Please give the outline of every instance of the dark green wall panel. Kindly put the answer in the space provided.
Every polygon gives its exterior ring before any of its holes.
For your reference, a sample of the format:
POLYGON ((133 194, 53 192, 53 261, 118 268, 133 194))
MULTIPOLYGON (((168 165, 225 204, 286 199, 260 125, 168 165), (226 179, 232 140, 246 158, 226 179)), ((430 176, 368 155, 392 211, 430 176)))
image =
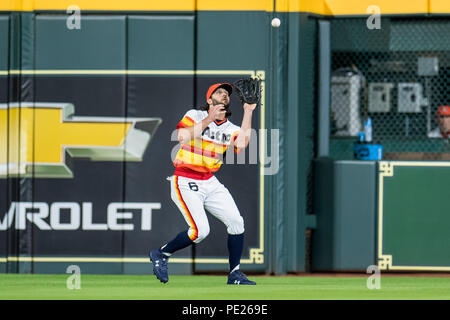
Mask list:
POLYGON ((66 23, 67 15, 36 15, 36 69, 126 69, 126 16, 83 16, 81 20, 81 29, 68 29, 66 23))
POLYGON ((312 271, 365 271, 369 265, 375 265, 376 201, 376 161, 334 161, 328 158, 319 158, 314 162, 316 175, 315 194, 315 207, 317 218, 317 227, 313 235, 312 271))
POLYGON ((0 15, 0 71, 3 71, 8 69, 8 63, 9 37, 9 23, 10 17, 7 15, 0 15))
POLYGON ((336 19, 331 21, 331 29, 330 27, 331 35, 331 50, 348 51, 354 50, 359 51, 379 51, 384 50, 389 47, 390 37, 391 32, 390 25, 390 18, 383 18, 381 21, 381 29, 368 29, 366 23, 366 19, 336 19))
POLYGON ((192 70, 194 66, 194 16, 153 16, 129 16, 128 21, 128 69, 169 70, 192 70))
POLYGON ((8 89, 8 76, 6 73, 9 67, 9 61, 8 63, 9 53, 9 29, 10 17, 7 15, 0 15, 0 103, 4 103, 7 101, 8 89))
POLYGON ((267 69, 269 61, 268 58, 270 35, 270 18, 268 14, 261 12, 198 12, 198 69, 244 70, 267 69))

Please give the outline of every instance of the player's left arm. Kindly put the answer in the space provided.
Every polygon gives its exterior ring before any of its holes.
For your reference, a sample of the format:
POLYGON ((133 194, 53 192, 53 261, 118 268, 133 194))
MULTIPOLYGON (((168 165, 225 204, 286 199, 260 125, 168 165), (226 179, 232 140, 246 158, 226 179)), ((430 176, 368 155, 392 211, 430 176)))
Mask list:
POLYGON ((252 116, 253 112, 258 104, 250 104, 244 103, 243 107, 244 109, 244 113, 240 131, 239 132, 236 137, 232 143, 235 149, 235 150, 240 151, 241 149, 245 149, 248 145, 250 141, 251 132, 252 116))

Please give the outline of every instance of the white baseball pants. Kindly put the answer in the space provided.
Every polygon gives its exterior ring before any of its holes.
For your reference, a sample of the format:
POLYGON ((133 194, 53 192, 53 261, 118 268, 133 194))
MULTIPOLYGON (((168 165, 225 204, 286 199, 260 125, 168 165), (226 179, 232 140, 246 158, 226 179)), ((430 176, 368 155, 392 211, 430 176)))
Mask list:
POLYGON ((236 235, 244 233, 244 221, 228 189, 214 176, 207 180, 201 180, 193 179, 181 176, 172 176, 168 179, 171 183, 171 197, 181 212, 185 220, 189 227, 188 234, 190 239, 196 243, 200 243, 210 232, 209 224, 205 210, 210 213, 224 223, 227 229, 228 234, 236 235))

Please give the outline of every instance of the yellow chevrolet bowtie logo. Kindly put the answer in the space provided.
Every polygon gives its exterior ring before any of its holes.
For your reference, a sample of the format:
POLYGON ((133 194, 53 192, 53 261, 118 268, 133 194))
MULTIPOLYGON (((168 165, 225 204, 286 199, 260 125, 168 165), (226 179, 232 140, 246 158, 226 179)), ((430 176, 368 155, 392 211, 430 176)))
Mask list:
POLYGON ((8 176, 35 177, 73 177, 72 172, 67 165, 65 159, 66 152, 72 157, 79 157, 88 158, 93 161, 140 161, 151 138, 161 122, 161 118, 124 118, 102 117, 75 117, 73 105, 65 103, 11 103, 9 104, 0 104, 0 179, 8 176))

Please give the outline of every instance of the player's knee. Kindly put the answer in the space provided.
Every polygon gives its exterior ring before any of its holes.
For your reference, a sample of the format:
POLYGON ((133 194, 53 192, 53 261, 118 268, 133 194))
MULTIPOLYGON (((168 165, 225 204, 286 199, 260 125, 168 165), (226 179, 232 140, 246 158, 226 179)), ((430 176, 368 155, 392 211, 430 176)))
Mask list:
POLYGON ((232 235, 241 234, 245 231, 244 225, 244 221, 242 217, 243 216, 238 215, 240 216, 236 216, 231 219, 230 219, 227 230, 228 234, 234 234, 232 235))
POLYGON ((198 234, 196 239, 195 240, 196 243, 198 243, 200 242, 208 236, 210 231, 210 227, 209 226, 205 226, 203 227, 198 229, 198 234))

